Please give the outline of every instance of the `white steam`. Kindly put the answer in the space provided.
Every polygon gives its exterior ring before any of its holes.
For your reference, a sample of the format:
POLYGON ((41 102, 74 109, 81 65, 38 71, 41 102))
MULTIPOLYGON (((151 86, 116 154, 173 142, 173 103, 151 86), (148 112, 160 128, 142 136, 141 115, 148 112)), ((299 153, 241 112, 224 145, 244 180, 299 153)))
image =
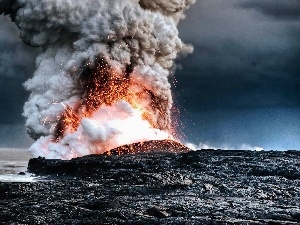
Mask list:
POLYGON ((223 144, 216 146, 209 143, 199 143, 198 145, 191 143, 186 143, 185 145, 191 149, 193 150, 210 149, 215 149, 230 150, 248 150, 259 151, 263 151, 264 149, 262 147, 249 145, 250 144, 245 144, 245 143, 238 146, 232 146, 227 144, 223 144))
MULTIPOLYGON (((19 7, 16 14, 15 21, 20 30, 22 40, 32 46, 42 46, 44 50, 36 60, 37 68, 32 79, 28 80, 25 84, 26 89, 32 93, 25 105, 23 114, 26 118, 26 127, 31 137, 38 141, 29 149, 34 156, 43 156, 47 158, 60 158, 67 159, 94 153, 101 153, 114 147, 139 141, 173 138, 169 131, 170 111, 172 104, 170 85, 168 81, 169 71, 173 66, 174 60, 178 55, 192 52, 192 47, 184 44, 178 36, 177 24, 180 18, 184 17, 183 11, 190 7, 196 0, 71 0, 67 1, 59 0, 16 0, 19 7), (80 87, 79 77, 83 66, 93 66, 100 55, 104 58, 114 71, 121 73, 125 71, 129 65, 134 68, 130 75, 131 79, 130 88, 132 92, 138 93, 141 89, 151 91, 155 97, 165 101, 165 111, 167 115, 160 129, 151 127, 148 121, 142 119, 140 110, 133 108, 126 100, 121 100, 109 106, 102 106, 89 118, 82 118, 76 131, 67 130, 63 137, 57 142, 53 141, 54 131, 61 116, 67 107, 75 107, 80 101, 84 87, 80 87)), ((149 103, 149 99, 141 97, 140 104, 147 109, 149 103)))

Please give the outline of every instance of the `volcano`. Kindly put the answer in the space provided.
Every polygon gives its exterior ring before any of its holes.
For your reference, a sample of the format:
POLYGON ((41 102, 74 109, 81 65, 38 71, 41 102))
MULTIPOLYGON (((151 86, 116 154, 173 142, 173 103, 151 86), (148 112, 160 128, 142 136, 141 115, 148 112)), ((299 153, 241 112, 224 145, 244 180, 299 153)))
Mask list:
POLYGON ((184 12, 194 4, 196 0, 138 0, 102 0, 75 0, 63 2, 56 0, 46 1, 26 0, 2 0, 0 6, 0 14, 10 15, 20 30, 20 36, 23 42, 33 47, 40 47, 44 49, 36 59, 36 69, 32 78, 24 82, 24 87, 31 93, 28 100, 25 104, 23 115, 26 119, 26 131, 36 142, 28 149, 34 157, 40 156, 49 159, 70 159, 92 154, 100 154, 120 146, 155 140, 177 140, 179 136, 176 131, 179 127, 173 114, 175 108, 171 89, 170 78, 175 68, 175 61, 178 56, 192 53, 193 47, 180 39, 177 26, 180 20, 185 17, 184 12))

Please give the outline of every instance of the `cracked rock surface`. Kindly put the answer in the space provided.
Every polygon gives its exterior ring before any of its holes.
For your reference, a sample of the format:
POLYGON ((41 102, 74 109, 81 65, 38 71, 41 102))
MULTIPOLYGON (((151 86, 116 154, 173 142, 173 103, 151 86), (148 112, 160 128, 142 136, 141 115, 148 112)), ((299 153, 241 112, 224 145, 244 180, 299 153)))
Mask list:
POLYGON ((289 151, 283 152, 223 151, 195 151, 184 153, 169 153, 163 152, 117 155, 92 155, 67 161, 59 160, 47 160, 43 158, 31 159, 28 166, 29 171, 38 175, 48 175, 48 180, 31 183, 0 183, 0 224, 152 224, 279 224, 300 224, 300 151, 289 151))

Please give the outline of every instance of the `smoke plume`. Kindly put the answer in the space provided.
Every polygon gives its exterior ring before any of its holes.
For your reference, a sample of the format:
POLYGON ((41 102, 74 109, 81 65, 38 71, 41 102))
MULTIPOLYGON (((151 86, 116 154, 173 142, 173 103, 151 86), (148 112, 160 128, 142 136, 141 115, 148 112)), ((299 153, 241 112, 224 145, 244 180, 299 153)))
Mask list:
POLYGON ((172 105, 172 97, 168 78, 170 71, 174 65, 174 59, 180 54, 186 54, 192 52, 192 47, 184 44, 178 36, 177 24, 180 19, 185 17, 183 13, 196 0, 71 0, 67 1, 57 0, 18 0, 14 1, 0 0, 0 12, 10 15, 20 29, 20 36, 24 42, 31 46, 42 46, 43 52, 36 58, 36 70, 32 79, 27 80, 24 85, 31 94, 24 107, 23 115, 26 119, 26 126, 28 134, 37 141, 31 146, 30 150, 33 156, 43 156, 47 158, 57 158, 68 159, 89 154, 100 153, 121 145, 142 141, 169 139, 173 139, 170 112, 172 105))

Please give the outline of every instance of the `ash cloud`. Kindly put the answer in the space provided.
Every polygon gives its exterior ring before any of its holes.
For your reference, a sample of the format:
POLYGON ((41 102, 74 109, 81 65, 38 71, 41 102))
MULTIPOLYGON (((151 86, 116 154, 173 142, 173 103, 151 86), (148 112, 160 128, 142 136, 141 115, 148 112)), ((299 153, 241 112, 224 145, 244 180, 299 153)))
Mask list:
POLYGON ((73 0, 69 1, 51 0, 20 0, 15 2, 18 8, 11 10, 1 8, 11 14, 20 31, 20 38, 30 46, 42 47, 43 51, 36 59, 36 70, 32 79, 27 80, 24 85, 27 90, 31 92, 29 99, 25 104, 23 114, 26 119, 26 127, 31 137, 38 140, 30 149, 34 156, 42 155, 51 158, 70 158, 93 153, 100 153, 123 144, 146 140, 172 138, 170 115, 172 104, 172 98, 168 77, 175 59, 178 55, 192 52, 192 47, 183 43, 178 36, 177 24, 180 18, 184 17, 183 12, 195 1, 139 1, 135 0, 119 1, 83 1, 73 0), (132 130, 138 125, 137 133, 131 133, 131 137, 124 136, 124 128, 130 126, 132 130), (147 121, 146 125, 143 120, 147 121))
MULTIPOLYGON (((179 62, 183 70, 176 70, 177 84, 175 90, 175 101, 182 106, 181 111, 182 119, 186 127, 185 132, 188 140, 198 144, 201 139, 217 147, 227 142, 230 146, 238 146, 245 142, 254 146, 258 145, 268 149, 300 148, 299 138, 300 132, 298 128, 299 115, 300 83, 299 77, 300 71, 299 65, 300 57, 299 53, 300 25, 298 17, 293 10, 300 6, 298 1, 271 1, 227 0, 221 2, 217 0, 200 0, 187 11, 187 18, 179 22, 180 37, 184 42, 193 44, 195 52, 179 62)), ((1 107, 2 113, 1 122, 5 123, 13 121, 17 118, 22 121, 20 116, 26 93, 21 91, 21 80, 17 85, 1 78, 3 94, 1 98, 3 103, 12 98, 9 89, 16 90, 13 97, 23 99, 11 104, 11 109, 18 108, 18 112, 7 110, 7 106, 1 107)), ((8 31, 5 29, 0 35, 3 39, 3 49, 8 50, 7 42, 18 40, 18 33, 6 35, 8 31)), ((13 26, 8 17, 1 17, 1 31, 4 23, 9 27, 13 26)))

